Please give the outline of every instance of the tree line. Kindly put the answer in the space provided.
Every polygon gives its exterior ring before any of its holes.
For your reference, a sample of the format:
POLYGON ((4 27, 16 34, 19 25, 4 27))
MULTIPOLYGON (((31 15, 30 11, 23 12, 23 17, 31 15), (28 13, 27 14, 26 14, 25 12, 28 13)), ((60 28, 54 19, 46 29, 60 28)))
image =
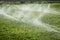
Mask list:
POLYGON ((0 4, 1 2, 4 3, 4 2, 7 3, 9 2, 12 3, 10 2, 15 3, 35 3, 33 2, 37 3, 46 2, 60 2, 60 0, 0 0, 0 4))

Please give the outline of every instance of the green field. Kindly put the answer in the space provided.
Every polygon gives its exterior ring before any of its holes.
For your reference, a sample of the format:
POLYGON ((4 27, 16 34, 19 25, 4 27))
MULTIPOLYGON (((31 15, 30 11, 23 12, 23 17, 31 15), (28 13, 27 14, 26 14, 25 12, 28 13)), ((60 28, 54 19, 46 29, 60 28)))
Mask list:
POLYGON ((60 40, 60 3, 53 3, 51 4, 15 4, 17 5, 13 4, 6 4, 0 5, 0 40, 60 40), (39 18, 38 20, 40 21, 36 21, 33 20, 37 18, 38 18, 39 17, 39 18), (56 30, 58 32, 53 31, 52 29, 56 30), (47 26, 44 24, 47 24, 51 26, 47 26), (50 9, 48 5, 49 5, 50 5, 51 9, 50 9), (47 27, 42 27, 45 25, 47 27), (51 11, 48 11, 49 9, 51 11), (39 26, 38 24, 40 22, 39 26), (41 23, 42 21, 44 23, 41 23), (47 11, 45 11, 46 9, 47 11), (47 7, 48 6, 48 9, 47 7), (5 13, 7 14, 4 14, 5 13), (17 15, 14 15, 15 14, 17 15), (42 15, 44 16, 42 16, 41 15, 42 15), (41 16, 41 17, 40 19, 40 17, 41 16))

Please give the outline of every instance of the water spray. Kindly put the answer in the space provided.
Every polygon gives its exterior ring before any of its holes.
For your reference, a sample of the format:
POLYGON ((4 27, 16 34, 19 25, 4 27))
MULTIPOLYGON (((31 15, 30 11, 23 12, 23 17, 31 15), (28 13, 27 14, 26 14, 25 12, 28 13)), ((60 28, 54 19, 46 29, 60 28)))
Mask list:
MULTIPOLYGON (((10 13, 8 12, 12 10, 12 8, 11 7, 7 8, 7 12, 4 7, 0 8, 0 15, 6 16, 6 17, 11 19, 14 20, 21 22, 20 21, 27 23, 31 23, 35 25, 44 27, 47 31, 59 32, 53 28, 51 28, 51 25, 43 23, 41 19, 43 16, 49 13, 51 13, 51 10, 53 9, 50 8, 51 4, 48 4, 47 7, 37 4, 34 4, 34 6, 28 5, 20 5, 22 6, 18 5, 14 5, 16 7, 15 10, 16 10, 14 14, 12 15, 7 14, 10 13), (35 12, 36 11, 40 12, 39 15, 40 16, 34 17, 35 16, 32 17, 33 12, 35 12), (10 8, 10 9, 9 10, 9 8, 10 8), (26 12, 26 13, 25 14, 25 12, 26 12)), ((13 4, 12 6, 13 8, 13 4)), ((34 15, 35 15, 35 14, 34 13, 34 15)))

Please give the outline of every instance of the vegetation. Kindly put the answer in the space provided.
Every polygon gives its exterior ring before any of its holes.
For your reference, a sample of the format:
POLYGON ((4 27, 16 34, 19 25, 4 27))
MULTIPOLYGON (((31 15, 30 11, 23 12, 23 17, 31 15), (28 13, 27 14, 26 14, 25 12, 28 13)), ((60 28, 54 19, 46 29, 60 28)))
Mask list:
POLYGON ((52 2, 56 3, 60 2, 59 0, 0 0, 0 3, 20 3, 18 4, 23 3, 21 4, 26 3, 43 3, 41 2, 46 3, 54 3, 52 2))
MULTIPOLYGON (((28 24, 27 23, 23 23, 23 22, 17 22, 18 21, 12 20, 5 17, 6 16, 0 15, 0 40, 60 40, 60 33, 59 33, 60 31, 59 32, 49 32, 49 31, 47 31, 43 28, 42 27, 38 27, 34 25, 28 24)), ((58 29, 58 28, 60 28, 60 14, 46 14, 42 19, 42 21, 46 23, 54 26, 56 26, 54 27, 55 29, 60 30, 60 29, 58 29), (56 28, 57 27, 57 28, 56 28)))

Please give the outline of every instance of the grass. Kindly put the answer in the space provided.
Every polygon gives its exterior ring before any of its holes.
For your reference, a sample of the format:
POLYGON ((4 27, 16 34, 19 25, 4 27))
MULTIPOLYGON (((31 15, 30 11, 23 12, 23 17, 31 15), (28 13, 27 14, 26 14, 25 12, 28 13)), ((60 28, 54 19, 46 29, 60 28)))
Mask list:
POLYGON ((42 21, 48 24, 55 26, 56 29, 57 27, 60 31, 59 27, 60 29, 60 15, 54 14, 49 14, 45 15, 42 19, 42 21))
MULTIPOLYGON (((45 30, 44 28, 41 27, 37 27, 37 26, 31 24, 23 23, 23 22, 17 22, 18 21, 11 20, 1 15, 0 15, 0 40, 60 40, 60 33, 56 33, 56 32, 49 32, 45 30)), ((47 23, 47 24, 50 24, 50 25, 56 26, 54 27, 55 29, 60 30, 60 29, 57 29, 57 28, 60 28, 60 15, 56 15, 56 14, 47 14, 42 19, 43 22, 47 23), (57 27, 57 28, 56 27, 57 27)), ((35 12, 36 13, 36 12, 35 12)), ((35 16, 35 15, 34 15, 35 16)))
POLYGON ((59 36, 60 38, 59 33, 51 32, 44 31, 44 28, 43 30, 37 27, 32 26, 24 23, 18 23, 5 19, 1 18, 0 23, 0 40, 53 40, 57 39, 55 40, 60 40, 59 36), (4 21, 3 22, 3 20, 4 20, 4 21), (45 39, 43 39, 43 38, 44 38, 45 39))

